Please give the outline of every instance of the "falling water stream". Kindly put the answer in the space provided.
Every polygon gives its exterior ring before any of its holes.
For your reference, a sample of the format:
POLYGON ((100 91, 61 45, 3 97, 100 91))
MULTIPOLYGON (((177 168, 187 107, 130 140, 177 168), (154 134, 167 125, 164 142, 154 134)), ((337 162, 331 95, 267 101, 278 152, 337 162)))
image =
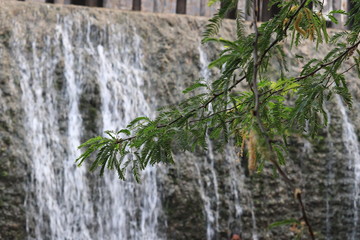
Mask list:
POLYGON ((360 194, 360 159, 359 144, 357 136, 355 132, 355 129, 348 116, 346 112, 346 109, 340 97, 337 95, 337 103, 342 117, 343 129, 343 142, 347 151, 349 158, 349 168, 354 170, 353 195, 353 227, 351 233, 349 233, 349 239, 356 240, 356 236, 358 229, 359 216, 360 194))
POLYGON ((79 153, 76 148, 80 143, 82 122, 79 106, 79 100, 85 80, 87 56, 98 59, 98 66, 92 66, 100 87, 102 120, 103 130, 118 130, 123 127, 132 119, 140 115, 151 116, 152 109, 147 103, 141 90, 143 85, 140 47, 142 41, 136 36, 123 36, 118 26, 114 25, 110 28, 108 45, 94 44, 90 35, 93 30, 90 21, 84 32, 79 29, 83 28, 69 18, 59 19, 55 36, 47 37, 44 49, 38 50, 36 40, 31 43, 31 56, 24 55, 25 42, 20 40, 13 43, 21 77, 22 101, 25 113, 25 125, 27 129, 27 144, 32 163, 32 170, 29 189, 32 194, 27 196, 26 205, 28 209, 28 223, 36 226, 30 238, 34 239, 162 239, 157 230, 158 220, 161 209, 157 188, 156 169, 149 166, 142 176, 144 184, 137 184, 130 176, 127 182, 120 182, 115 175, 109 173, 97 182, 99 199, 95 203, 89 184, 86 167, 77 168, 74 162, 79 153), (53 73, 60 59, 64 60, 64 75, 66 90, 59 96, 53 73), (60 121, 59 107, 66 109, 66 129, 62 131, 56 123, 60 121), (64 105, 58 106, 59 98, 64 105))
MULTIPOLYGON (((198 161, 195 162, 196 170, 198 174, 198 178, 199 188, 200 195, 204 203, 204 211, 206 216, 207 226, 206 230, 207 240, 211 240, 214 239, 216 233, 219 228, 219 196, 218 187, 217 174, 215 170, 215 159, 213 147, 211 142, 208 136, 206 137, 207 147, 207 155, 204 160, 199 163, 198 161), (205 178, 201 177, 203 173, 207 174, 205 178)), ((205 53, 200 46, 199 49, 199 56, 201 69, 200 73, 202 78, 209 84, 211 74, 208 68, 209 62, 205 53)), ((209 104, 209 110, 211 113, 212 109, 211 104, 209 104)))
POLYGON ((58 37, 46 39, 45 50, 38 50, 36 41, 31 43, 32 49, 31 55, 24 55, 24 47, 25 43, 20 40, 13 45, 17 51, 16 56, 21 76, 22 101, 25 113, 25 124, 27 131, 26 143, 32 160, 32 171, 29 186, 33 195, 27 197, 26 205, 30 211, 28 221, 35 221, 34 239, 57 239, 61 238, 70 239, 75 236, 79 239, 90 239, 91 234, 88 228, 92 221, 93 210, 90 193, 85 180, 86 169, 76 169, 74 161, 78 153, 74 147, 80 145, 80 134, 82 123, 78 107, 78 98, 81 91, 79 79, 74 76, 75 67, 71 51, 71 45, 67 44, 68 36, 58 27, 58 37), (62 99, 67 103, 65 107, 68 113, 66 130, 60 129, 58 123, 60 118, 57 103, 57 98, 55 82, 53 74, 56 63, 62 53, 60 51, 64 53, 65 62, 64 71, 67 89, 62 99), (51 46, 56 46, 55 57, 51 51, 51 46), (60 41, 63 41, 65 47, 61 50, 60 41))
MULTIPOLYGON (((327 188, 325 200, 326 202, 325 226, 326 228, 326 239, 331 240, 332 238, 331 230, 332 226, 331 219, 331 214, 333 210, 331 204, 331 196, 334 194, 332 186, 333 186, 334 173, 333 169, 334 163, 333 157, 329 157, 326 165, 327 175, 327 182, 326 180, 327 188)), ((330 131, 330 127, 332 123, 332 117, 330 112, 327 107, 328 106, 324 106, 324 109, 327 116, 328 121, 326 129, 328 141, 328 149, 334 149, 333 142, 333 138, 330 131)))
MULTIPOLYGON (((220 199, 218 178, 215 163, 215 152, 213 145, 208 136, 206 140, 207 146, 207 157, 200 163, 196 162, 195 164, 198 175, 199 191, 204 203, 205 212, 207 223, 207 240, 218 239, 214 236, 219 227, 219 219, 220 199), (202 173, 210 172, 202 177, 202 173)), ((234 148, 230 143, 226 148, 226 153, 222 163, 225 164, 225 162, 230 165, 229 174, 229 178, 228 178, 231 191, 226 194, 233 195, 234 199, 232 203, 234 205, 235 213, 234 215, 238 225, 233 231, 241 231, 241 222, 240 220, 243 213, 243 210, 240 203, 240 197, 247 197, 250 207, 252 226, 252 239, 257 240, 258 238, 255 212, 251 192, 246 189, 244 181, 244 174, 237 169, 236 165, 239 164, 234 148)), ((200 73, 209 87, 211 84, 211 73, 208 67, 210 62, 206 52, 200 47, 198 47, 201 70, 200 73)), ((209 111, 212 112, 212 105, 209 103, 209 111)))
MULTIPOLYGON (((141 51, 136 51, 135 57, 127 57, 129 54, 125 52, 127 48, 123 48, 119 49, 114 46, 110 46, 111 51, 105 51, 103 46, 97 46, 97 52, 101 66, 98 75, 101 80, 100 86, 102 101, 102 115, 104 130, 109 129, 114 129, 118 130, 125 127, 131 120, 140 115, 152 117, 151 109, 148 105, 141 90, 143 84, 142 80, 141 51), (123 62, 110 62, 117 56, 124 56, 123 62)), ((160 202, 158 195, 156 180, 156 167, 148 167, 143 173, 143 180, 142 184, 137 184, 134 180, 124 182, 121 184, 111 184, 118 181, 116 176, 107 175, 105 179, 105 185, 113 185, 111 189, 107 189, 103 195, 110 196, 110 199, 103 197, 102 202, 108 206, 111 210, 112 216, 114 223, 118 222, 121 228, 117 230, 128 235, 123 239, 161 239, 157 234, 157 222, 160 209, 160 202), (135 211, 140 211, 140 222, 137 223, 135 211), (128 222, 132 223, 130 227, 126 224, 128 222)), ((133 41, 135 49, 140 49, 140 39, 135 35, 133 41)), ((123 36, 114 36, 121 40, 123 36)))

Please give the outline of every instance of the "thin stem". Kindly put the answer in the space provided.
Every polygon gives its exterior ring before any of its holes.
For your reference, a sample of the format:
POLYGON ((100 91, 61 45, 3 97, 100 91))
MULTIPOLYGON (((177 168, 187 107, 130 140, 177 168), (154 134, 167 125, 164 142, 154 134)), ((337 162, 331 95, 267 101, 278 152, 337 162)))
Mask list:
POLYGON ((257 0, 253 1, 253 24, 255 35, 255 37, 253 45, 253 60, 254 64, 253 71, 252 85, 251 87, 254 93, 255 100, 254 113, 255 116, 258 116, 259 104, 259 95, 257 83, 258 63, 258 43, 259 35, 257 25, 257 14, 258 16, 257 10, 258 12, 257 0))
POLYGON ((303 218, 309 230, 310 235, 312 239, 316 239, 315 238, 311 225, 312 224, 310 224, 306 214, 305 207, 302 201, 302 198, 301 191, 296 191, 296 196, 295 196, 297 199, 300 205, 303 216, 303 218))

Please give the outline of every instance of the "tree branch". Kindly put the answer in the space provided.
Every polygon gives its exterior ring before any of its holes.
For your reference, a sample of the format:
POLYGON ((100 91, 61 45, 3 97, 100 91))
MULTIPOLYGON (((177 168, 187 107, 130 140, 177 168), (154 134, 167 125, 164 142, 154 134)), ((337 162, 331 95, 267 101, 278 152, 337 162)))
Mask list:
MULTIPOLYGON (((260 66, 262 61, 269 50, 279 41, 278 37, 267 49, 263 54, 258 61, 258 41, 259 35, 257 25, 257 16, 258 11, 257 0, 253 0, 253 24, 255 35, 253 50, 253 57, 254 65, 252 83, 251 87, 253 91, 255 104, 253 114, 257 121, 261 133, 265 138, 266 144, 270 152, 273 156, 274 151, 271 143, 270 138, 262 122, 259 110, 259 94, 258 90, 257 81, 258 66, 260 66)), ((308 220, 307 216, 301 197, 301 191, 298 191, 298 188, 295 188, 293 183, 287 175, 282 169, 276 160, 271 156, 269 160, 275 166, 277 170, 284 180, 293 190, 296 195, 298 201, 301 206, 303 218, 308 228, 309 233, 312 239, 315 240, 314 234, 311 225, 308 220)), ((300 6, 297 12, 292 16, 294 17, 300 10, 300 6)), ((306 1, 303 1, 302 6, 304 6, 306 1)), ((285 30, 289 27, 289 23, 285 30)))
POLYGON ((328 66, 332 64, 334 64, 338 61, 345 57, 346 57, 354 51, 359 45, 360 44, 360 40, 351 46, 346 48, 346 50, 336 58, 333 60, 329 62, 322 64, 317 68, 311 72, 305 75, 295 78, 295 81, 299 81, 311 76, 312 76, 315 74, 319 71, 328 66))
MULTIPOLYGON (((321 70, 328 66, 336 63, 336 62, 349 55, 360 45, 360 40, 351 46, 347 47, 345 51, 333 60, 326 63, 320 65, 320 66, 309 73, 305 75, 294 78, 294 82, 298 82, 302 80, 312 76, 321 70)), ((281 92, 286 89, 285 88, 281 88, 281 89, 273 91, 271 90, 258 94, 261 96, 265 96, 263 95, 270 94, 266 97, 268 98, 273 95, 281 92)), ((347 73, 349 71, 357 65, 355 64, 353 64, 347 69, 340 73, 341 74, 347 73)))

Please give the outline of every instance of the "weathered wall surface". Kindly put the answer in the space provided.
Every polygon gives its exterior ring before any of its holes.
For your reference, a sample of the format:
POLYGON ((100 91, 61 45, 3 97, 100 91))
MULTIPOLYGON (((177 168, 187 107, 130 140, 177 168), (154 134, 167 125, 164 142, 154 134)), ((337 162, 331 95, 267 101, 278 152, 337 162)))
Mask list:
MULTIPOLYGON (((208 4, 208 0, 184 0, 181 4, 186 3, 185 13, 188 15, 199 16, 205 16, 210 17, 214 15, 219 7, 219 2, 209 7, 208 4)), ((176 13, 177 4, 177 0, 141 0, 141 11, 146 12, 169 13, 176 13)), ((81 5, 102 7, 114 9, 129 10, 133 10, 133 0, 105 0, 101 1, 95 0, 83 0, 81 5)), ((340 10, 349 11, 351 8, 351 4, 349 0, 324 0, 322 12, 326 15, 333 10, 340 10)), ((264 21, 269 19, 272 15, 268 8, 269 0, 258 1, 260 5, 259 14, 259 20, 264 21)), ((237 7, 244 15, 247 20, 251 20, 251 13, 246 12, 247 6, 246 0, 240 0, 237 7)), ((347 20, 347 16, 343 14, 337 14, 339 24, 334 24, 329 22, 329 25, 336 28, 344 28, 347 20)), ((53 2, 57 4, 74 4, 74 1, 68 0, 54 0, 53 2)), ((42 0, 24 0, 27 2, 40 2, 44 3, 50 1, 42 0)), ((8 1, 16 1, 14 0, 5 0, 8 1)))
MULTIPOLYGON (((16 59, 17 47, 21 46, 30 63, 35 52, 40 56, 51 36, 56 35, 56 28, 64 25, 64 19, 70 20, 74 33, 72 40, 79 49, 72 50, 77 54, 81 52, 82 45, 90 44, 94 48, 111 46, 109 34, 118 25, 124 29, 115 36, 124 37, 124 44, 132 44, 131 39, 138 36, 140 52, 130 48, 124 50, 131 57, 141 55, 142 76, 144 84, 141 88, 148 103, 153 109, 165 104, 178 102, 181 97, 178 92, 193 80, 204 76, 206 62, 214 58, 219 46, 200 46, 202 28, 206 23, 206 19, 182 16, 124 12, 67 6, 1 1, 0 6, 0 142, 0 239, 24 239, 25 235, 34 237, 36 224, 41 221, 48 222, 46 214, 39 219, 29 217, 29 209, 25 209, 24 202, 28 202, 37 194, 29 187, 33 166, 26 143, 28 133, 24 126, 24 111, 21 100, 24 93, 20 85, 21 67, 16 59)), ((157 178, 164 212, 159 229, 169 239, 205 239, 209 231, 214 231, 212 239, 225 239, 230 230, 241 230, 245 239, 290 239, 294 234, 286 227, 268 230, 266 226, 275 221, 290 218, 299 218, 299 207, 293 199, 293 195, 280 179, 273 177, 270 168, 260 175, 249 175, 246 169, 246 161, 233 161, 238 157, 230 150, 223 154, 215 152, 205 155, 179 154, 176 165, 163 169, 157 178), (212 215, 218 222, 208 220, 212 215)), ((358 117, 360 98, 358 81, 350 80, 354 98, 354 107, 351 113, 344 112, 342 103, 335 98, 328 104, 330 124, 328 129, 322 133, 322 138, 315 143, 293 138, 289 162, 285 168, 294 179, 298 179, 304 190, 305 203, 309 211, 309 216, 319 239, 360 239, 359 221, 359 208, 354 208, 355 166, 354 153, 350 152, 345 121, 355 126, 356 137, 360 135, 360 121, 358 117)), ((79 107, 83 123, 83 139, 98 134, 101 128, 99 85, 94 69, 101 65, 95 55, 77 56, 85 64, 78 68, 74 75, 80 76, 84 90, 81 95, 79 107)), ((64 73, 64 58, 54 53, 56 65, 54 69, 58 115, 58 126, 60 135, 60 148, 55 152, 68 152, 65 144, 66 132, 61 130, 66 128, 68 116, 67 88, 64 73)), ((226 38, 231 38, 233 23, 227 20, 223 26, 222 35, 226 38)), ((89 180, 94 195, 92 201, 96 201, 98 184, 89 180)), ((305 54, 311 55, 315 50, 309 46, 299 49, 305 54)), ((292 71, 297 71, 302 62, 292 62, 292 71)), ((324 47, 317 52, 322 56, 328 49, 324 47)), ((357 79, 354 73, 349 73, 347 79, 357 79)), ((93 226, 90 232, 95 233, 98 228, 93 226)), ((44 229, 44 238, 51 235, 44 229)), ((57 168, 61 173, 61 164, 57 168)), ((57 161, 62 161, 60 156, 57 161)))

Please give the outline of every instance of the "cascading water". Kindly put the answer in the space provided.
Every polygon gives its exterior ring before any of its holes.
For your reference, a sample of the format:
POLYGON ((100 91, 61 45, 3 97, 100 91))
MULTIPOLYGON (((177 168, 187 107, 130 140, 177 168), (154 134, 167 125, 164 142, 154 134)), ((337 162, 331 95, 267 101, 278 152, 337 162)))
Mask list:
MULTIPOLYGON (((231 189, 230 194, 232 194, 234 199, 233 203, 235 207, 235 219, 240 219, 244 211, 240 203, 241 197, 246 198, 251 217, 251 232, 252 236, 251 236, 253 240, 259 240, 254 204, 252 194, 246 187, 245 183, 245 179, 244 172, 237 169, 237 165, 239 165, 238 157, 235 152, 233 148, 228 146, 226 149, 226 161, 230 164, 229 173, 229 178, 231 189)), ((238 220, 239 225, 236 229, 242 232, 243 228, 241 221, 238 220)))
MULTIPOLYGON (((326 239, 330 240, 332 239, 331 228, 332 227, 331 218, 332 209, 331 202, 331 197, 334 193, 333 194, 333 189, 332 187, 334 179, 334 174, 333 170, 334 162, 333 158, 330 156, 328 159, 326 167, 327 173, 327 178, 326 185, 327 183, 326 200, 325 198, 326 204, 326 213, 325 217, 326 235, 326 239)), ((333 146, 333 138, 330 131, 330 127, 332 123, 331 118, 331 114, 326 105, 324 105, 324 109, 326 113, 328 121, 328 124, 326 129, 328 141, 328 149, 334 149, 333 146)))
MULTIPOLYGON (((85 127, 81 107, 83 103, 82 97, 88 89, 90 83, 98 87, 101 116, 99 124, 102 128, 93 131, 100 132, 107 130, 119 130, 134 118, 142 115, 153 116, 153 109, 148 105, 149 99, 143 95, 144 78, 145 74, 142 64, 142 39, 136 35, 136 29, 131 26, 109 24, 100 29, 89 18, 85 25, 77 21, 75 17, 58 16, 56 25, 41 43, 39 38, 24 37, 26 30, 14 28, 14 34, 18 40, 11 43, 21 80, 22 102, 24 109, 24 124, 27 130, 26 144, 30 161, 31 171, 25 204, 27 209, 28 239, 165 239, 164 233, 159 231, 160 227, 165 229, 164 216, 160 202, 157 180, 159 176, 155 168, 149 167, 142 174, 142 184, 137 184, 130 176, 126 182, 119 181, 115 175, 107 172, 103 178, 93 177, 85 167, 77 168, 74 161, 81 153, 75 149, 81 143, 83 131, 85 127), (162 218, 162 227, 158 221, 162 218)), ((207 222, 207 239, 213 239, 219 230, 219 220, 220 198, 214 152, 209 142, 209 153, 202 163, 196 162, 199 172, 199 185, 207 222)), ((233 190, 236 197, 236 220, 241 218, 240 194, 235 183, 233 190)), ((202 74, 205 78, 209 77, 204 53, 200 51, 202 74)))
POLYGON ((12 44, 21 74, 22 103, 25 111, 25 125, 27 129, 27 144, 32 164, 32 171, 26 205, 28 212, 28 226, 34 226, 34 231, 28 239, 162 239, 157 232, 158 219, 161 208, 157 188, 155 168, 148 168, 143 174, 143 184, 138 184, 130 179, 123 183, 110 173, 98 181, 96 191, 101 198, 95 202, 90 188, 86 167, 77 168, 74 161, 79 154, 76 148, 80 143, 82 122, 79 106, 79 97, 85 82, 88 61, 92 58, 98 59, 98 65, 91 66, 100 87, 103 129, 118 130, 138 115, 150 115, 152 109, 147 105, 141 90, 142 80, 140 40, 134 32, 132 39, 121 35, 122 29, 115 25, 103 31, 111 34, 102 37, 110 38, 103 44, 95 44, 91 35, 94 31, 89 21, 84 32, 80 24, 67 18, 59 18, 55 35, 47 37, 46 44, 42 49, 38 49, 36 40, 31 43, 31 56, 24 55, 26 42, 20 40, 12 44), (64 85, 66 89, 59 95, 54 77, 55 68, 62 59, 64 64, 64 85), (60 120, 60 108, 65 111, 67 121, 64 133, 57 124, 60 120), (65 104, 59 107, 59 101, 65 104))
MULTIPOLYGON (((111 51, 105 51, 104 47, 100 45, 97 48, 97 52, 101 66, 99 70, 98 76, 100 80, 100 85, 102 101, 102 115, 104 130, 109 129, 114 129, 118 130, 125 127, 131 120, 140 115, 145 115, 151 117, 151 110, 141 90, 143 83, 142 76, 144 73, 141 67, 141 43, 139 38, 135 35, 132 40, 134 49, 138 49, 135 56, 130 56, 126 51, 127 47, 119 49, 114 45, 110 46, 111 51), (123 56, 123 61, 110 61, 118 56, 123 56)), ((107 194, 100 194, 111 198, 103 197, 101 201, 110 209, 112 214, 111 217, 116 227, 116 221, 119 226, 118 230, 124 234, 124 239, 160 239, 157 233, 157 227, 160 208, 156 180, 156 167, 148 167, 143 173, 143 180, 142 184, 137 184, 134 180, 121 183, 123 184, 111 184, 118 181, 115 176, 107 175, 105 179, 105 185, 114 185, 111 189, 106 190, 107 194), (137 216, 133 214, 140 211, 140 222, 137 222, 137 216), (130 227, 126 224, 130 222, 130 227)), ((115 38, 120 39, 125 38, 118 34, 115 38)))
MULTIPOLYGON (((215 235, 219 228, 219 200, 218 185, 217 174, 215 168, 215 160, 212 143, 207 136, 207 155, 200 164, 197 160, 195 163, 196 170, 198 174, 198 181, 199 185, 200 195, 203 200, 204 204, 204 209, 206 217, 207 225, 206 231, 207 239, 210 240, 214 239, 215 235), (205 173, 205 178, 200 176, 205 173)), ((209 62, 205 53, 200 46, 199 48, 199 55, 201 70, 200 74, 201 74, 202 79, 203 77, 208 84, 210 80, 210 73, 208 69, 209 62)), ((211 103, 209 107, 211 109, 211 103)))
POLYGON ((337 103, 342 117, 343 129, 343 142, 347 151, 349 159, 349 168, 353 169, 354 173, 353 192, 353 197, 352 195, 353 203, 353 208, 352 210, 354 215, 353 218, 353 227, 348 239, 354 240, 358 238, 356 235, 358 231, 359 223, 360 189, 360 152, 358 139, 356 134, 355 129, 348 116, 346 112, 346 109, 340 97, 337 95, 337 103))
MULTIPOLYGON (((67 90, 63 97, 67 105, 66 109, 68 113, 67 123, 68 127, 63 134, 57 123, 60 117, 58 113, 53 73, 57 61, 60 57, 60 38, 51 39, 47 38, 45 49, 38 50, 36 41, 31 43, 31 56, 23 55, 25 42, 20 40, 14 43, 13 47, 17 51, 15 55, 21 74, 22 101, 25 113, 25 124, 27 131, 27 147, 32 160, 32 170, 30 182, 31 195, 27 196, 26 206, 29 210, 28 222, 36 223, 32 237, 36 239, 57 238, 71 239, 74 235, 79 239, 89 239, 91 235, 87 227, 91 223, 92 207, 89 190, 85 182, 85 169, 75 169, 74 160, 78 154, 74 147, 80 143, 81 119, 78 107, 78 98, 80 91, 80 84, 71 73, 74 68, 72 59, 66 59, 65 70, 67 90), (56 56, 51 53, 51 46, 56 46, 56 56), (67 143, 62 145, 63 140, 67 143)), ((66 49, 64 49, 65 58, 67 58, 66 49)), ((66 36, 60 36, 66 41, 66 36)))
MULTIPOLYGON (((15 231, 24 231, 22 223, 16 225, 10 215, 25 209, 28 232, 21 233, 29 239, 182 239, 223 239, 231 230, 241 232, 245 239, 290 239, 288 229, 277 229, 268 231, 267 227, 275 215, 284 214, 284 218, 294 218, 294 212, 282 204, 268 199, 291 204, 275 179, 247 175, 246 162, 236 162, 238 157, 229 146, 222 154, 209 142, 209 153, 205 156, 186 154, 184 158, 175 159, 178 164, 162 175, 158 169, 148 168, 142 175, 142 184, 136 184, 129 173, 127 182, 120 182, 114 174, 107 172, 103 178, 88 172, 88 166, 76 168, 74 161, 80 154, 75 148, 85 139, 100 134, 105 130, 119 130, 133 118, 142 115, 153 116, 153 104, 159 106, 180 101, 178 87, 187 85, 200 74, 205 78, 209 77, 207 54, 199 47, 198 42, 201 31, 198 26, 205 25, 205 20, 178 16, 164 16, 87 8, 16 2, 1 2, 0 15, 2 19, 0 29, 0 92, 4 118, 0 118, 0 151, 2 163, 0 167, 0 192, 6 194, 0 194, 0 238, 15 239, 15 231), (8 203, 15 199, 20 202, 26 193, 25 207, 8 203), (7 169, 8 177, 3 175, 3 166, 14 166, 13 173, 7 169), (11 140, 5 142, 5 135, 11 140)), ((359 130, 355 121, 351 122, 340 100, 337 107, 329 108, 331 118, 331 137, 318 144, 314 143, 302 162, 305 150, 295 147, 292 157, 301 159, 301 169, 307 170, 303 176, 308 185, 306 203, 311 212, 309 216, 323 236, 333 240, 344 239, 354 240, 359 238, 359 149, 355 133, 359 130)), ((227 20, 224 33, 230 35, 232 26, 227 20)), ((17 221, 22 221, 25 216, 18 216, 17 221)))
MULTIPOLYGON (((207 137, 207 156, 201 163, 195 162, 196 170, 198 174, 199 190, 204 203, 205 213, 207 221, 207 239, 209 240, 216 239, 216 233, 219 229, 220 208, 221 202, 220 204, 219 184, 215 162, 216 157, 212 142, 207 137)), ((235 151, 230 143, 225 150, 226 154, 223 160, 223 164, 229 164, 229 175, 227 179, 227 183, 230 187, 228 194, 233 196, 232 204, 235 211, 234 216, 237 226, 230 231, 241 231, 241 218, 243 211, 240 202, 240 197, 246 197, 249 204, 252 224, 252 239, 257 240, 258 238, 256 222, 256 218, 254 210, 254 206, 251 194, 245 187, 244 178, 244 174, 236 167, 239 163, 237 160, 239 156, 236 156, 235 151)), ((199 57, 201 69, 200 73, 209 86, 210 82, 211 73, 208 68, 209 62, 206 52, 200 47, 198 47, 199 53, 199 57)), ((209 105, 210 111, 212 111, 211 103, 209 105)))

